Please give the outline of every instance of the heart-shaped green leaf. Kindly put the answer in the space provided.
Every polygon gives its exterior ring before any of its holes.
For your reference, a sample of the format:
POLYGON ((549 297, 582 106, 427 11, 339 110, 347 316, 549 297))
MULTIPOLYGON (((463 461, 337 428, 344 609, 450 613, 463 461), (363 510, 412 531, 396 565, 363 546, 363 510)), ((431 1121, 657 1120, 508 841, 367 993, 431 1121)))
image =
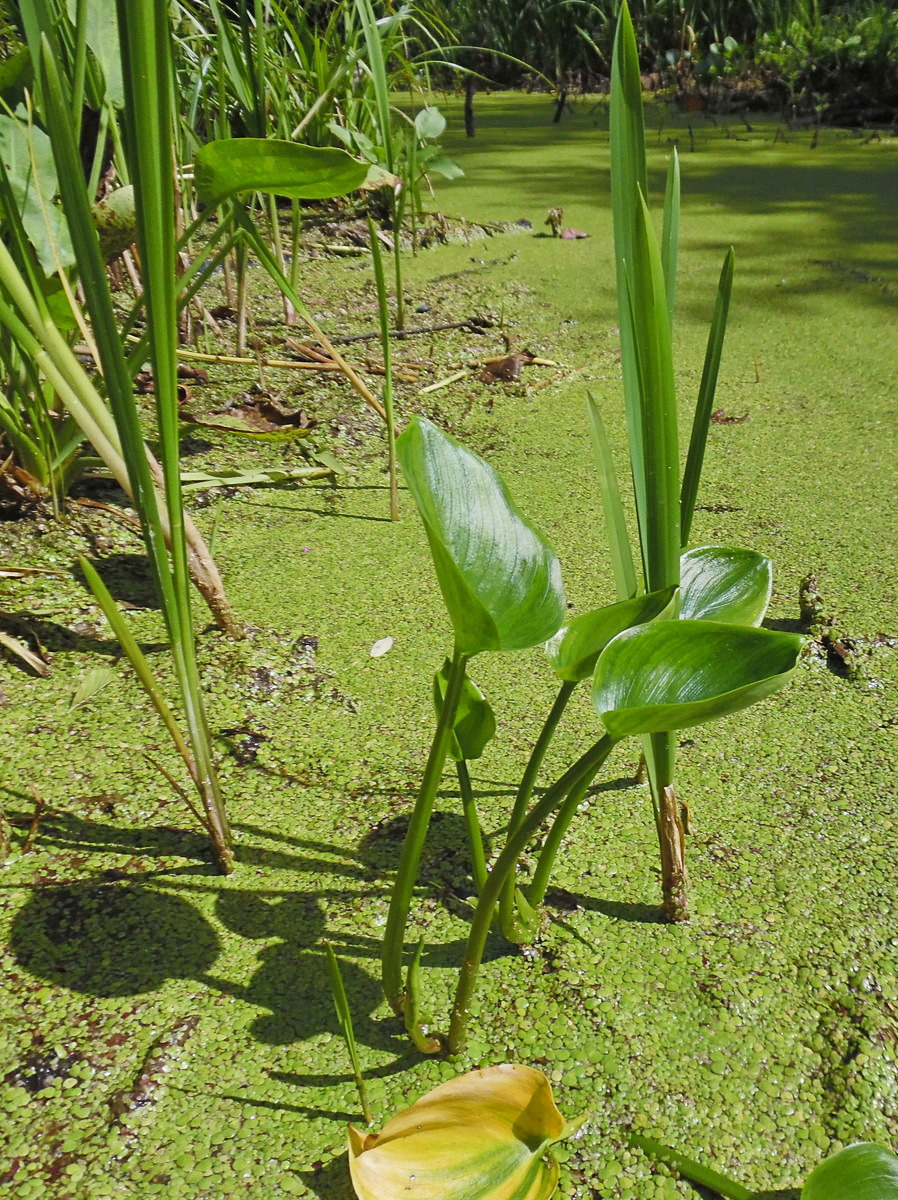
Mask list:
POLYGON ((198 193, 204 203, 213 208, 228 196, 245 191, 257 191, 304 199, 325 199, 344 195, 362 187, 369 175, 370 164, 361 162, 342 150, 330 147, 316 147, 272 139, 238 138, 213 141, 199 148, 196 153, 195 180, 198 193))
POLYGON ((898 1156, 881 1146, 869 1143, 860 1143, 842 1149, 819 1164, 807 1179, 801 1193, 801 1200, 896 1200, 898 1196, 898 1156))
POLYGON ((606 606, 575 618, 549 641, 546 647, 554 671, 559 680, 578 682, 592 675, 599 655, 608 643, 621 632, 635 625, 650 622, 668 607, 677 589, 672 587, 606 606))
POLYGON ((414 122, 415 131, 419 139, 429 139, 436 140, 442 135, 446 127, 446 120, 437 107, 429 106, 422 109, 416 114, 414 122))
POLYGON ((496 470, 423 418, 414 418, 397 442, 397 453, 409 489, 425 525, 442 594, 453 625, 457 649, 467 657, 483 651, 524 649, 546 641, 556 633, 564 619, 565 605, 559 561, 549 545, 531 523, 520 514, 496 470))
POLYGON ((525 1066, 508 1064, 470 1072, 442 1084, 386 1124, 380 1134, 363 1134, 349 1126, 349 1163, 353 1186, 360 1200, 403 1200, 411 1195, 417 1200, 549 1200, 558 1183, 559 1168, 546 1154, 551 1144, 573 1133, 555 1106, 549 1083, 541 1072, 525 1066))
MULTIPOLYGON (((474 681, 465 676, 448 750, 449 755, 456 761, 478 759, 496 731, 496 720, 490 704, 474 681)), ((433 690, 434 705, 438 718, 441 712, 447 688, 451 663, 447 658, 442 668, 434 675, 433 690)))
POLYGON ((593 704, 609 734, 617 740, 629 735, 669 731, 700 724, 743 708, 779 689, 788 681, 796 665, 802 642, 800 636, 743 626, 704 621, 677 620, 638 626, 619 635, 605 649, 598 660, 592 694, 593 704))
POLYGON ((681 557, 681 589, 680 614, 683 619, 707 620, 737 624, 759 625, 767 610, 772 589, 772 562, 763 555, 752 550, 720 546, 704 546, 687 551, 681 557))

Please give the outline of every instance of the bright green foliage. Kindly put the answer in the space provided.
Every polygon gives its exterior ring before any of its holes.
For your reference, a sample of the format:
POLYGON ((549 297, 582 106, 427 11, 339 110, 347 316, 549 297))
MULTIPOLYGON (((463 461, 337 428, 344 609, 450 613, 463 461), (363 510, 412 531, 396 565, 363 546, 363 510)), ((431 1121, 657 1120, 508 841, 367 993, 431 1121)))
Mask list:
POLYGON ((825 1160, 811 1173, 801 1192, 801 1200, 896 1200, 898 1196, 898 1156, 882 1146, 869 1143, 860 1143, 845 1148, 825 1160))
MULTIPOLYGON (((474 681, 466 676, 460 697, 450 740, 448 754, 457 761, 473 761, 481 756, 486 746, 496 733, 496 719, 489 702, 474 681)), ((452 663, 447 659, 441 669, 434 675, 433 696, 435 709, 438 719, 442 710, 452 663)))
POLYGON ((544 642, 554 635, 564 619, 565 605, 559 562, 543 536, 520 513, 495 470, 423 418, 415 418, 398 440, 397 449, 405 479, 425 526, 442 594, 454 629, 456 646, 467 657, 485 650, 520 650, 544 642))
POLYGON ((593 705, 610 735, 617 739, 630 735, 665 732, 695 725, 742 709, 781 688, 792 675, 803 642, 800 636, 708 621, 678 621, 638 626, 619 635, 599 657, 592 692, 593 705))
MULTIPOLYGON (((842 1149, 826 1158, 812 1172, 801 1190, 801 1200, 896 1200, 898 1196, 898 1156, 882 1146, 870 1143, 858 1143, 842 1149)), ((632 1132, 627 1136, 630 1143, 656 1159, 674 1168, 684 1178, 727 1200, 762 1200, 773 1193, 755 1193, 737 1181, 643 1134, 632 1132)))
POLYGON ((767 610, 772 590, 773 566, 770 560, 756 551, 732 547, 706 546, 687 551, 681 557, 680 616, 685 619, 718 621, 759 626, 767 610))
POLYGON ((326 199, 347 194, 360 188, 369 178, 370 168, 340 149, 315 147, 271 139, 239 138, 212 142, 200 148, 196 155, 196 185, 199 198, 210 207, 216 207, 225 199, 237 193, 258 191, 302 199, 326 199))
POLYGON ((580 682, 592 676, 600 654, 612 639, 632 626, 649 622, 660 616, 674 599, 677 590, 673 587, 657 592, 644 594, 579 616, 566 625, 546 646, 555 675, 562 681, 580 682))

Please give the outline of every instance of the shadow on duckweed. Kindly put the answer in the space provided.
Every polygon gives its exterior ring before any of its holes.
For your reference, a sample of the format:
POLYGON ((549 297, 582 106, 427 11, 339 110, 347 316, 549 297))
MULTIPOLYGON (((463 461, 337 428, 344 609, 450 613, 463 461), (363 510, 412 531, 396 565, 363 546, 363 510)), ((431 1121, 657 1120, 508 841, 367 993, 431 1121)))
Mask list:
MULTIPOLYGON (((325 874, 348 885, 309 891, 290 888, 244 889, 219 879, 212 868, 189 864, 145 870, 113 868, 91 878, 34 886, 12 925, 11 948, 18 964, 38 979, 88 996, 131 997, 156 991, 173 979, 192 980, 264 1011, 248 1026, 252 1038, 265 1045, 292 1045, 326 1032, 340 1034, 322 955, 326 924, 322 903, 335 900, 344 910, 383 898, 385 890, 369 883, 394 862, 401 840, 401 821, 389 822, 389 837, 380 826, 363 843, 357 859, 335 846, 289 837, 282 839, 305 853, 273 851, 273 863, 260 847, 243 845, 243 863, 325 874), (206 897, 214 892, 214 917, 221 927, 248 942, 265 940, 244 983, 213 973, 225 947, 216 925, 191 902, 191 895, 206 897)), ((327 934, 339 956, 361 1044, 404 1058, 408 1046, 392 1026, 374 1017, 382 999, 378 980, 379 940, 360 934, 331 929, 327 934)), ((132 830, 56 813, 44 831, 48 842, 59 848, 109 852, 191 853, 200 839, 168 829, 132 830)), ((454 856, 461 820, 453 814, 441 814, 446 819, 435 823, 434 871, 444 851, 454 856)), ((424 964, 443 967, 456 966, 463 950, 462 941, 425 945, 424 964)), ((293 1080, 309 1084, 335 1082, 332 1076, 304 1075, 293 1080)), ((492 956, 509 952, 497 939, 492 956)))

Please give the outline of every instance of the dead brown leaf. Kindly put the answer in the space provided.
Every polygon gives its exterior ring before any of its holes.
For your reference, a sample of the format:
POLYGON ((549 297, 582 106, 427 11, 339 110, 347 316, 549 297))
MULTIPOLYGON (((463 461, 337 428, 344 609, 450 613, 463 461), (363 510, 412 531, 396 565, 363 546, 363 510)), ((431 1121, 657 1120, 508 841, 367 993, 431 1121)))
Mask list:
POLYGON ((724 409, 718 409, 711 413, 710 419, 712 423, 724 425, 743 423, 748 420, 748 414, 746 413, 740 416, 735 416, 727 414, 724 409))
POLYGON ((207 428, 248 436, 290 438, 304 436, 318 424, 303 410, 290 411, 278 400, 266 397, 259 397, 200 416, 181 409, 180 417, 183 422, 207 428))
POLYGON ((488 383, 516 381, 520 379, 522 367, 534 361, 534 357, 529 351, 511 353, 502 357, 486 360, 478 378, 483 382, 488 383))

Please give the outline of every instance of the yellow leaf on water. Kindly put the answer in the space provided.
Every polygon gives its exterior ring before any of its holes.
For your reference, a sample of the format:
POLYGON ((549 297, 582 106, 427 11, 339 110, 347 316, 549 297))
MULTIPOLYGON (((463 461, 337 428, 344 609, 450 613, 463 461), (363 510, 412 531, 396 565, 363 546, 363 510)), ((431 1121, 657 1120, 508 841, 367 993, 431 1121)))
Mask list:
POLYGON ((349 1126, 349 1164, 353 1185, 359 1200, 548 1200, 558 1184, 558 1165, 547 1155, 548 1147, 571 1131, 555 1105, 548 1080, 540 1071, 521 1065, 507 1064, 471 1072, 444 1083, 386 1123, 380 1134, 363 1134, 349 1126))

